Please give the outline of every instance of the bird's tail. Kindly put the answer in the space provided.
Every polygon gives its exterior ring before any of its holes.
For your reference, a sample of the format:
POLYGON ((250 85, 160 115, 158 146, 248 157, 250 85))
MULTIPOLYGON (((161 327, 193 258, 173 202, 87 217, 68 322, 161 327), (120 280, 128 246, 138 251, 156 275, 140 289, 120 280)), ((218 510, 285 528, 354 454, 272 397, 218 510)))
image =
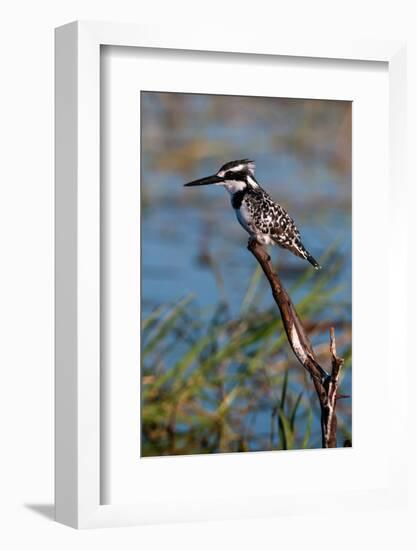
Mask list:
POLYGON ((307 260, 314 268, 318 270, 322 268, 321 267, 320 265, 315 259, 307 250, 304 246, 301 241, 300 241, 293 243, 294 248, 293 251, 295 254, 307 260))
POLYGON ((312 255, 307 252, 306 253, 306 258, 311 265, 316 269, 319 270, 322 268, 320 264, 319 264, 312 255))

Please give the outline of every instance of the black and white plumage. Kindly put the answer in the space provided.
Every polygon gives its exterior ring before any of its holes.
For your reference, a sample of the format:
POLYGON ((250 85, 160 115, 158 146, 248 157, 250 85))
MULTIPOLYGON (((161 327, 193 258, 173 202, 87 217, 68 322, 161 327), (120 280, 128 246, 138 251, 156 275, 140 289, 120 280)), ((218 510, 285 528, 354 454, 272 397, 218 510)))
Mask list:
POLYGON ((223 165, 217 173, 211 176, 189 182, 184 186, 196 186, 213 184, 225 187, 231 196, 231 202, 239 222, 249 235, 263 245, 278 245, 290 251, 297 256, 309 261, 316 269, 320 269, 320 265, 306 249, 301 240, 300 234, 293 220, 281 205, 273 201, 269 195, 258 183, 255 178, 255 163, 247 159, 243 159, 229 162, 223 165))

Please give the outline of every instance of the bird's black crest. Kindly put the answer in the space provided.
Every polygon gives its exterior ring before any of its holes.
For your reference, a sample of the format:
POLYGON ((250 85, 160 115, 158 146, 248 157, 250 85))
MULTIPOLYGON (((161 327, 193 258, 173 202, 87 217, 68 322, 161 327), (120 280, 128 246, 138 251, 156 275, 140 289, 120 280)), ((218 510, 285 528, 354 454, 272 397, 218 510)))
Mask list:
POLYGON ((241 165, 250 164, 250 163, 254 164, 254 161, 247 159, 243 159, 239 160, 236 160, 228 162, 223 165, 220 170, 225 171, 230 170, 237 166, 241 165))

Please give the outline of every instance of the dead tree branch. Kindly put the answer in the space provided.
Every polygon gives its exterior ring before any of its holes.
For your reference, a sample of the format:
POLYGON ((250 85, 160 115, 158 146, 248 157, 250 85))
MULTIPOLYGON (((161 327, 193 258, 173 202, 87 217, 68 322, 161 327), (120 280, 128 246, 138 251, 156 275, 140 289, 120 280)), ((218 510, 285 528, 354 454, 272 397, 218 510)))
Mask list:
POLYGON ((257 241, 250 239, 248 245, 248 249, 255 257, 261 266, 265 275, 269 281, 273 297, 279 309, 288 340, 294 353, 298 360, 311 376, 320 404, 321 414, 322 448, 337 447, 337 426, 336 403, 339 396, 337 392, 339 375, 344 360, 337 356, 335 339, 333 326, 330 330, 331 374, 329 374, 318 362, 310 341, 288 294, 282 285, 279 277, 273 268, 270 257, 264 248, 257 241))

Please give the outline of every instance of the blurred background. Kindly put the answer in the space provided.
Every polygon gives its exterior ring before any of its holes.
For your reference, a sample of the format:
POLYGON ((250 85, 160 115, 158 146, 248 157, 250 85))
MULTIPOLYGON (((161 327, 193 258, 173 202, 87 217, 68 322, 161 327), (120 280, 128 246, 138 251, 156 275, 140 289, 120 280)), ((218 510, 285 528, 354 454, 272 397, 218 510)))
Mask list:
MULTIPOLYGON (((311 381, 294 357, 286 339, 278 311, 257 262, 246 249, 248 237, 235 218, 227 191, 219 187, 183 188, 184 182, 215 173, 224 162, 247 157, 256 161, 256 177, 261 186, 294 217, 305 245, 324 268, 317 273, 308 263, 274 246, 271 256, 309 334, 323 367, 330 367, 329 325, 335 326, 339 355, 345 358, 339 392, 351 396, 351 102, 337 101, 141 92, 141 221, 142 411, 142 456, 317 448, 321 447, 320 410, 311 381)), ((351 397, 338 401, 338 446, 351 444, 351 397)))

